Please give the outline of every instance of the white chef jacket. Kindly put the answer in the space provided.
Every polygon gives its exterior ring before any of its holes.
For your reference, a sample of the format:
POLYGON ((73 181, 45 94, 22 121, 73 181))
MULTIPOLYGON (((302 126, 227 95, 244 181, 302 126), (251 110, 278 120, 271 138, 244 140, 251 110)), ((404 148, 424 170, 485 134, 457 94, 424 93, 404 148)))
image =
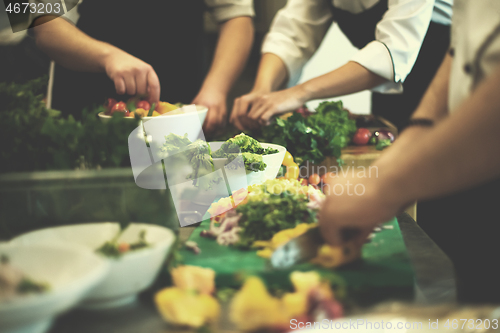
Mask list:
MULTIPOLYGON (((253 5, 253 0, 204 0, 204 1, 213 17, 216 22, 221 23, 230 19, 242 16, 248 16, 252 17, 255 16, 253 5)), ((72 15, 68 12, 61 16, 71 23, 75 24, 78 16, 72 15)), ((61 3, 61 0, 29 0, 30 3, 61 3)), ((73 8, 75 4, 83 2, 85 0, 65 0, 69 8, 73 8)), ((47 14, 45 13, 30 13, 30 26, 36 18, 47 14)), ((162 2, 166 0, 158 0, 162 2)), ((139 1, 137 5, 140 5, 139 1)))
POLYGON ((483 80, 500 67, 500 0, 455 0, 452 30, 451 48, 453 55, 453 61, 450 79, 448 100, 450 112, 453 112, 476 87, 483 80))
MULTIPOLYGON (((388 9, 381 20, 376 26, 375 35, 376 39, 357 52, 351 59, 376 74, 390 80, 372 90, 383 93, 402 93, 402 84, 412 69, 431 21, 442 24, 449 25, 451 21, 453 0, 388 0, 388 9)), ((302 68, 318 48, 330 26, 335 19, 332 14, 329 1, 336 7, 354 14, 360 13, 375 6, 381 0, 288 0, 287 5, 276 14, 269 32, 265 38, 262 49, 262 53, 273 53, 282 59, 287 68, 291 83, 296 83, 300 76, 302 68)))

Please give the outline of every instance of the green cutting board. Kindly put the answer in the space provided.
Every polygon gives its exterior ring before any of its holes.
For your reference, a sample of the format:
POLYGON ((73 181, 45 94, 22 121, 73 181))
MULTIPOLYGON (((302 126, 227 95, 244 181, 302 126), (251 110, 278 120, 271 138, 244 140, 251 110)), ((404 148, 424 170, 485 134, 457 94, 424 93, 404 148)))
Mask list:
POLYGON ((344 295, 361 305, 366 305, 386 299, 409 299, 413 297, 414 276, 411 264, 396 218, 385 224, 393 229, 382 228, 369 243, 365 244, 362 250, 362 259, 354 263, 335 269, 328 269, 308 263, 297 265, 287 270, 277 270, 270 267, 267 259, 262 258, 256 255, 256 251, 243 251, 220 245, 213 239, 201 237, 199 232, 209 228, 210 220, 204 220, 194 231, 188 240, 196 242, 201 250, 200 254, 195 254, 191 251, 186 249, 180 249, 181 263, 188 265, 194 265, 213 269, 216 273, 216 283, 218 288, 231 287, 239 287, 246 276, 257 275, 264 279, 271 288, 287 289, 291 287, 289 276, 290 272, 295 270, 306 271, 315 270, 325 277, 331 280, 335 287, 344 295))

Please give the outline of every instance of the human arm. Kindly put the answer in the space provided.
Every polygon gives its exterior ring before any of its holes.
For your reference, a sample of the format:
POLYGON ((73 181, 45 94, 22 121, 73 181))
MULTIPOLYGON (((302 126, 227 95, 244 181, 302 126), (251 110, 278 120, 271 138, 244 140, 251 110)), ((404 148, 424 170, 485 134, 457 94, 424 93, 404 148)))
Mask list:
POLYGON ((237 17, 221 23, 218 41, 212 64, 208 74, 199 92, 192 103, 208 106, 209 110, 204 125, 204 131, 207 133, 213 133, 219 127, 225 123, 227 114, 226 105, 227 96, 232 86, 242 71, 245 65, 252 46, 254 33, 253 24, 251 17, 237 17))
POLYGON ((99 72, 105 72, 114 83, 118 94, 126 93, 130 95, 141 94, 148 94, 151 102, 158 102, 160 95, 160 85, 159 80, 153 68, 148 64, 117 48, 112 45, 92 38, 67 21, 63 18, 47 15, 36 18, 33 24, 36 45, 58 63, 65 67, 76 71, 99 72))
POLYGON ((398 140, 371 166, 378 169, 378 177, 363 179, 337 179, 330 185, 343 184, 348 180, 363 184, 365 191, 361 196, 330 195, 324 204, 320 220, 320 225, 326 239, 333 244, 339 244, 338 231, 347 226, 363 229, 363 236, 376 225, 393 217, 408 204, 417 200, 429 199, 459 191, 496 178, 500 176, 500 156, 494 153, 500 139, 500 133, 497 129, 500 125, 500 96, 497 88, 500 83, 500 67, 495 72, 481 83, 476 89, 455 111, 451 116, 445 117, 412 144, 411 149, 405 149, 405 142, 398 140))
POLYGON ((402 83, 411 70, 415 62, 432 16, 434 1, 423 0, 413 1, 404 0, 396 1, 389 1, 389 7, 382 19, 377 25, 375 33, 376 39, 357 52, 351 60, 340 68, 291 88, 282 91, 261 96, 261 100, 255 102, 252 108, 248 113, 248 117, 266 125, 273 115, 294 110, 308 101, 319 98, 330 98, 349 94, 368 89, 380 92, 400 92, 402 88, 402 83))

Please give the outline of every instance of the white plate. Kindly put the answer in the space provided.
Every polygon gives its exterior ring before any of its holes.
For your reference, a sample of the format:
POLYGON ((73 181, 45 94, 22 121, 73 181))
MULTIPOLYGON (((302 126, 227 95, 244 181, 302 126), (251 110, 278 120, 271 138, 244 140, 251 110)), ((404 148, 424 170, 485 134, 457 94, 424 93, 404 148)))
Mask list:
POLYGON ((23 295, 0 303, 0 333, 43 333, 50 327, 53 317, 67 310, 80 302, 85 295, 104 278, 109 268, 108 262, 94 253, 75 245, 67 244, 38 244, 24 245, 8 243, 0 244, 0 255, 6 255, 10 260, 11 264, 17 267, 28 277, 36 281, 48 283, 50 290, 39 294, 33 294, 23 295))
MULTIPOLYGON (((128 252, 117 258, 102 257, 110 264, 109 274, 85 297, 81 307, 91 309, 113 308, 133 302, 136 298, 138 293, 150 287, 156 278, 175 239, 174 233, 169 229, 158 225, 148 224, 132 223, 119 238, 118 242, 136 242, 142 229, 146 231, 146 241, 152 245, 146 248, 128 252)), ((67 242, 80 245, 93 252, 107 241, 112 240, 119 231, 119 224, 103 222, 73 225, 50 228, 31 232, 20 236, 11 241, 16 244, 52 243, 67 242)))

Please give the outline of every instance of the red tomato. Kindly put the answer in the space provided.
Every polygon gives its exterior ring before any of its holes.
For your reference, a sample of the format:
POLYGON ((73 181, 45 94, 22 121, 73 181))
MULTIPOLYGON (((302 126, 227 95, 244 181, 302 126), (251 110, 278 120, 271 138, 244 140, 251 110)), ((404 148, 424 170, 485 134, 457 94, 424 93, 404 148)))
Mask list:
POLYGON ((118 245, 118 250, 120 253, 124 253, 129 251, 130 249, 130 245, 127 243, 123 242, 118 245))
POLYGON ((111 109, 117 102, 116 100, 112 98, 108 98, 106 102, 105 101, 104 106, 106 109, 105 114, 109 114, 111 110, 111 109))
POLYGON ((141 109, 149 110, 151 107, 150 103, 148 101, 142 100, 136 103, 136 108, 143 108, 141 109))
POLYGON ((366 145, 369 141, 371 137, 372 134, 371 133, 368 129, 364 128, 358 128, 353 137, 353 142, 357 145, 366 145))
POLYGON ((307 179, 305 178, 301 178, 299 179, 301 184, 302 185, 307 186, 309 184, 307 179))
POLYGON ((126 103, 120 101, 113 106, 110 111, 110 115, 113 115, 114 112, 120 112, 124 113, 125 116, 128 116, 129 112, 126 107, 126 103))
POLYGON ((312 174, 309 178, 308 180, 310 185, 315 185, 319 184, 320 180, 320 176, 317 174, 312 174))

